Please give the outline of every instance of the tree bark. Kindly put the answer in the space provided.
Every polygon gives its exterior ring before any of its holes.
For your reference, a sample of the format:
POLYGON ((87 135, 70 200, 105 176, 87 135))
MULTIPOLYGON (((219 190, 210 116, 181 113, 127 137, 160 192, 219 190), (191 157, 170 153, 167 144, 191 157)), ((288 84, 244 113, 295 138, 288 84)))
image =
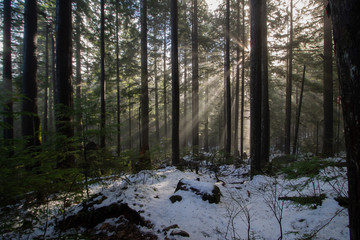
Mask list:
MULTIPOLYGON (((3 78, 4 86, 7 97, 4 108, 4 124, 5 126, 3 132, 4 137, 6 146, 13 146, 14 131, 13 129, 14 125, 13 112, 13 107, 12 94, 13 96, 12 87, 12 77, 11 42, 11 11, 12 13, 11 4, 11 0, 4 0, 3 5, 4 13, 3 11, 4 16, 3 29, 3 78)), ((13 150, 9 150, 9 155, 13 154, 13 150)))
MULTIPOLYGON (((324 84, 323 89, 323 98, 324 120, 323 148, 322 152, 325 156, 329 157, 333 156, 333 78, 332 74, 333 70, 332 64, 332 52, 333 48, 332 44, 331 27, 331 21, 324 10, 324 73, 323 80, 324 84)), ((325 5, 328 1, 324 1, 325 5)))
POLYGON ((117 152, 118 156, 120 156, 121 148, 121 135, 120 114, 121 110, 120 103, 120 73, 119 44, 119 18, 118 14, 119 10, 119 0, 117 0, 116 3, 116 77, 117 97, 117 152))
POLYGON ((141 94, 140 98, 141 112, 141 140, 140 153, 141 157, 140 162, 140 170, 150 167, 149 144, 149 108, 148 85, 148 73, 147 58, 148 60, 147 51, 148 51, 147 46, 147 0, 142 0, 141 3, 141 94))
POLYGON ((199 78, 198 47, 198 9, 197 0, 193 0, 193 16, 192 22, 193 20, 192 31, 192 146, 193 156, 196 158, 199 152, 199 78))
POLYGON ((333 36, 340 84, 341 86, 341 98, 343 111, 347 161, 348 175, 349 203, 349 216, 350 240, 360 239, 360 207, 360 116, 360 44, 360 25, 358 24, 360 20, 360 3, 356 0, 343 0, 343 1, 329 0, 333 27, 333 36))
POLYGON ((105 18, 104 14, 105 0, 101 0, 101 34, 100 38, 101 44, 100 42, 101 48, 101 69, 100 90, 100 101, 101 105, 100 118, 100 148, 105 148, 106 144, 106 135, 105 131, 106 117, 105 95, 105 38, 104 33, 105 29, 105 18))
POLYGON ((179 125, 180 115, 179 108, 180 110, 179 99, 179 80, 178 57, 178 17, 177 0, 170 0, 171 22, 171 49, 172 71, 172 165, 178 165, 180 161, 179 140, 179 125))
POLYGON ((129 146, 128 149, 132 149, 132 118, 131 120, 132 116, 131 114, 132 108, 131 102, 131 98, 129 95, 128 100, 128 112, 129 110, 128 117, 128 138, 129 138, 128 142, 129 146))
POLYGON ((205 92, 205 111, 204 115, 205 113, 204 119, 205 117, 204 136, 204 150, 205 152, 209 152, 209 82, 210 84, 209 77, 209 72, 206 68, 205 72, 206 70, 205 78, 207 82, 206 81, 205 92))
POLYGON ((168 123, 167 104, 167 78, 166 59, 167 42, 166 35, 166 22, 164 25, 164 43, 163 62, 163 94, 164 112, 164 126, 165 138, 168 138, 168 123))
MULTIPOLYGON (((72 122, 73 116, 73 99, 72 76, 72 0, 57 0, 56 3, 56 64, 55 106, 56 126, 57 135, 64 136, 68 139, 71 139, 74 135, 74 130, 72 122)), ((64 168, 73 167, 75 164, 75 159, 70 156, 63 161, 58 163, 58 167, 64 168)))
POLYGON ((231 135, 232 137, 231 130, 231 93, 230 72, 230 0, 226 0, 226 6, 225 27, 225 69, 224 74, 225 72, 226 92, 226 141, 225 150, 226 158, 229 159, 231 154, 231 135))
POLYGON ((189 124, 188 113, 188 93, 187 95, 188 90, 188 86, 187 69, 187 49, 188 48, 184 47, 184 118, 183 123, 184 121, 183 136, 183 148, 186 148, 188 144, 188 127, 187 125, 189 124))
POLYGON ((285 120, 285 148, 284 150, 285 154, 290 154, 290 150, 291 128, 291 116, 292 100, 291 102, 292 94, 292 71, 293 49, 293 1, 291 0, 290 3, 290 25, 289 50, 288 48, 289 54, 288 59, 289 63, 288 70, 288 76, 286 86, 286 104, 285 109, 286 113, 285 120))
POLYGON ((234 115, 235 113, 234 124, 234 157, 237 158, 239 157, 238 140, 239 120, 239 105, 240 85, 240 0, 237 0, 236 6, 237 6, 236 24, 237 40, 238 42, 236 46, 236 74, 235 95, 235 110, 234 115))
POLYGON ((267 11, 266 0, 263 0, 262 3, 261 27, 261 31, 262 39, 261 37, 262 44, 261 42, 262 47, 261 52, 261 67, 262 75, 261 73, 262 83, 262 97, 261 130, 261 160, 263 164, 269 162, 270 144, 270 117, 269 102, 268 79, 268 58, 267 35, 267 11))
POLYGON ((160 127, 159 110, 159 102, 158 85, 158 80, 157 63, 157 52, 155 52, 154 57, 154 64, 155 74, 154 72, 155 78, 155 125, 156 143, 159 144, 160 142, 160 127))
POLYGON ((242 60, 241 83, 241 111, 240 109, 241 115, 240 126, 241 130, 240 135, 240 153, 241 159, 244 159, 243 152, 244 154, 244 107, 245 93, 244 89, 245 85, 245 40, 245 2, 246 1, 242 0, 242 22, 243 26, 242 33, 242 60))
POLYGON ((39 136, 40 121, 37 112, 37 58, 36 54, 37 42, 37 0, 25 0, 24 27, 24 34, 23 67, 22 94, 23 94, 22 109, 22 134, 26 139, 26 146, 28 147, 35 146, 40 144, 40 134, 39 136))
POLYGON ((43 125, 42 138, 43 142, 46 142, 47 141, 48 129, 48 124, 49 110, 48 112, 49 106, 49 43, 48 37, 49 35, 49 30, 50 26, 48 25, 46 26, 45 39, 45 80, 44 99, 44 108, 43 121, 43 125))
POLYGON ((72 124, 73 93, 72 86, 72 16, 71 0, 57 0, 57 15, 56 48, 56 87, 55 85, 56 92, 55 97, 56 111, 57 131, 60 135, 64 135, 69 138, 73 136, 74 132, 72 124))
POLYGON ((55 98, 56 92, 55 88, 56 84, 56 55, 55 38, 53 30, 51 33, 51 53, 52 51, 51 59, 52 57, 51 66, 52 71, 51 82, 51 88, 50 93, 51 100, 49 103, 50 106, 49 107, 50 112, 49 115, 49 123, 50 129, 52 132, 55 128, 54 119, 55 115, 54 110, 55 112, 55 102, 56 96, 55 98))
POLYGON ((299 103, 298 109, 296 117, 295 130, 294 142, 293 149, 293 154, 294 156, 297 152, 297 148, 298 134, 300 122, 301 109, 302 105, 303 94, 305 79, 305 73, 306 67, 304 64, 303 75, 301 89, 299 103))
POLYGON ((81 83, 82 85, 81 67, 81 33, 80 27, 81 21, 79 3, 78 1, 77 3, 76 15, 75 20, 76 24, 75 37, 75 45, 76 51, 75 49, 76 67, 76 131, 79 133, 83 132, 82 131, 82 116, 81 97, 81 92, 82 90, 81 83))
POLYGON ((261 75, 261 43, 262 45, 261 36, 261 4, 262 0, 250 0, 251 32, 251 40, 250 71, 250 116, 250 146, 251 168, 251 175, 253 176, 261 170, 261 128, 258 126, 261 126, 261 96, 262 92, 261 75))

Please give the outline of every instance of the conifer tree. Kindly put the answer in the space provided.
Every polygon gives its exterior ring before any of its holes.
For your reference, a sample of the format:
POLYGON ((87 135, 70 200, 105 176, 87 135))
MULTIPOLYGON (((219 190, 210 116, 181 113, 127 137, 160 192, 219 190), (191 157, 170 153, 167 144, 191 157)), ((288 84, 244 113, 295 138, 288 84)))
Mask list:
POLYGON ((360 199, 360 173, 359 169, 360 159, 360 106, 360 47, 359 43, 360 39, 360 26, 358 23, 360 20, 360 14, 359 16, 360 6, 359 1, 355 0, 343 0, 345 1, 330 0, 328 8, 331 10, 331 14, 333 29, 333 35, 339 78, 341 89, 342 108, 343 112, 346 147, 346 151, 349 197, 349 218, 350 240, 360 239, 360 218, 358 217, 360 213, 360 207, 359 203, 360 199))
MULTIPOLYGON (((333 65, 332 57, 332 53, 333 49, 331 31, 331 19, 324 10, 324 73, 323 80, 324 84, 323 91, 323 98, 324 118, 323 151, 322 151, 325 156, 331 157, 333 154, 333 70, 332 63, 333 65)), ((324 1, 325 5, 328 1, 324 1)))
POLYGON ((178 165, 180 161, 179 136, 180 109, 179 98, 179 78, 178 55, 178 17, 177 0, 170 0, 171 24, 171 51, 172 73, 172 165, 178 165))
POLYGON ((261 53, 262 55, 261 46, 261 10, 262 0, 250 0, 251 32, 251 50, 250 57, 251 61, 250 90, 250 112, 251 110, 250 117, 251 115, 250 124, 250 141, 251 174, 252 176, 261 170, 261 128, 258 126, 261 126, 261 95, 262 91, 261 76, 261 53))
POLYGON ((4 18, 3 23, 3 79, 5 90, 7 95, 7 99, 4 108, 4 124, 5 126, 3 132, 4 138, 6 142, 6 145, 11 146, 13 141, 14 133, 13 126, 14 128, 13 112, 12 91, 13 93, 12 86, 12 74, 11 43, 11 15, 12 11, 11 4, 11 0, 4 0, 3 5, 4 12, 3 13, 4 18))
POLYGON ((140 146, 140 165, 138 171, 145 168, 150 167, 149 144, 149 108, 148 85, 148 62, 147 64, 148 59, 147 36, 147 30, 148 32, 147 23, 147 0, 141 0, 141 21, 140 19, 141 25, 141 93, 140 97, 141 115, 141 123, 140 121, 141 126, 140 139, 141 137, 140 146))
POLYGON ((100 102, 101 106, 100 119, 100 148, 104 148, 106 144, 105 138, 106 139, 105 127, 106 119, 105 98, 105 15, 104 11, 105 5, 105 0, 101 0, 101 33, 100 37, 101 53, 101 69, 100 90, 100 102))
POLYGON ((37 111, 37 59, 36 55, 37 41, 37 0, 25 0, 24 25, 24 44, 23 67, 22 92, 23 96, 22 105, 22 134, 26 139, 26 146, 35 146, 40 144, 40 137, 39 132, 40 126, 40 122, 37 111))
MULTIPOLYGON (((56 131, 58 135, 66 137, 69 141, 74 135, 74 129, 72 121, 73 119, 72 112, 73 114, 73 99, 72 76, 72 4, 72 0, 56 0, 56 68, 55 91, 55 105, 56 127, 56 131)), ((69 156, 63 161, 57 164, 60 167, 65 168, 74 166, 75 162, 73 157, 69 156)))
POLYGON ((193 148, 192 150, 195 157, 198 155, 199 149, 199 74, 198 51, 198 5, 197 0, 193 0, 192 31, 192 144, 193 148))

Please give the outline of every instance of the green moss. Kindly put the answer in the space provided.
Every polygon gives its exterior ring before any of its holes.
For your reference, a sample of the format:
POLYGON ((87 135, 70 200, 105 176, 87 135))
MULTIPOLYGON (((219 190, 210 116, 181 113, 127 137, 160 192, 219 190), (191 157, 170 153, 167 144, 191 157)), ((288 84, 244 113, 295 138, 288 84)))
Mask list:
POLYGON ((287 200, 292 201, 298 204, 302 205, 311 206, 311 208, 317 208, 317 206, 321 206, 323 201, 326 197, 326 195, 324 194, 319 195, 321 196, 300 196, 284 197, 280 197, 279 200, 287 200))
POLYGON ((321 169, 323 169, 334 164, 327 161, 316 159, 318 158, 311 158, 313 159, 297 161, 292 163, 287 166, 282 168, 280 172, 285 173, 288 179, 294 179, 302 177, 308 177, 312 178, 318 175, 321 169))

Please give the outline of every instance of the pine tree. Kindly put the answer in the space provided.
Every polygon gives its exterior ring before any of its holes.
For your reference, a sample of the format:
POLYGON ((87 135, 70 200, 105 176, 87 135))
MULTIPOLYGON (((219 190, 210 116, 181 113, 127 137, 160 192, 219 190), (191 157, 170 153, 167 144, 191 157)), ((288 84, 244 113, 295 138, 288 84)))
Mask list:
POLYGON ((37 35, 37 0, 25 0, 24 27, 24 44, 23 67, 22 94, 23 94, 22 109, 22 134, 26 139, 26 146, 35 146, 40 144, 40 134, 39 136, 40 121, 37 112, 37 62, 36 51, 37 43, 36 39, 37 35))
POLYGON ((261 48, 262 41, 261 40, 261 4, 262 0, 250 0, 251 32, 251 48, 250 59, 251 63, 250 84, 250 113, 250 140, 251 138, 250 147, 251 169, 251 174, 252 176, 261 170, 261 128, 258 126, 261 126, 261 95, 262 91, 261 76, 261 57, 262 53, 261 48))
POLYGON ((121 123, 120 118, 120 113, 121 111, 120 106, 121 102, 120 95, 120 67, 119 50, 120 52, 119 45, 119 0, 116 0, 116 49, 116 86, 117 92, 116 90, 117 98, 117 147, 117 152, 118 156, 120 155, 121 147, 121 139, 120 130, 121 132, 120 123, 121 123))
POLYGON ((231 103, 230 70, 230 0, 226 0, 226 4, 225 25, 225 59, 224 74, 225 80, 226 94, 225 92, 226 98, 226 111, 225 109, 226 115, 225 114, 226 123, 226 137, 225 152, 227 160, 230 156, 231 146, 231 103))
POLYGON ((242 61, 241 81, 241 108, 240 112, 241 116, 240 125, 241 130, 240 135, 240 151, 241 159, 244 159, 244 155, 243 157, 244 151, 244 112, 245 92, 245 44, 245 17, 245 0, 242 0, 242 26, 243 24, 242 33, 242 38, 241 42, 242 44, 242 58, 241 63, 242 61))
POLYGON ((359 1, 355 0, 345 0, 343 1, 329 0, 330 5, 333 30, 333 36, 340 84, 341 86, 341 94, 343 114, 345 127, 346 154, 348 175, 349 203, 349 218, 350 240, 360 239, 360 208, 359 202, 360 200, 360 172, 359 168, 360 160, 360 107, 360 52, 360 26, 358 23, 360 19, 359 13, 360 9, 359 1))
POLYGON ((141 143, 140 148, 141 160, 140 165, 138 170, 150 167, 149 144, 149 108, 148 85, 148 66, 147 62, 148 58, 147 53, 148 55, 147 42, 147 0, 141 0, 141 21, 140 19, 141 25, 141 93, 140 97, 141 113, 141 143))
POLYGON ((170 0, 171 24, 171 50, 172 72, 172 165, 178 165, 180 161, 179 140, 179 122, 180 118, 179 89, 179 79, 178 56, 178 17, 177 0, 170 0))
MULTIPOLYGON (((14 133, 13 126, 14 128, 13 112, 12 91, 13 93, 12 86, 12 74, 11 43, 11 15, 12 11, 11 4, 11 0, 4 0, 3 5, 4 12, 3 13, 4 17, 3 24, 3 77, 4 87, 7 95, 7 100, 5 104, 4 111, 4 128, 3 132, 4 138, 6 142, 6 145, 11 146, 14 137, 14 133)), ((10 155, 12 155, 12 151, 10 151, 10 155)))
POLYGON ((199 76, 198 45, 198 5, 197 0, 193 0, 192 31, 192 137, 193 155, 197 158, 199 151, 199 76))
POLYGON ((100 90, 100 102, 101 106, 100 117, 100 146, 101 148, 105 148, 106 142, 105 123, 106 125, 106 115, 105 94, 105 15, 104 11, 105 5, 105 0, 101 0, 101 33, 100 37, 101 59, 101 69, 100 90))
POLYGON ((235 129, 234 130, 234 157, 237 158, 239 157, 238 140, 239 120, 239 110, 240 80, 240 0, 237 0, 236 5, 237 9, 236 13, 236 36, 237 40, 236 49, 236 74, 235 95, 235 110, 234 115, 235 113, 234 125, 235 129))
POLYGON ((81 19, 82 21, 80 14, 80 1, 77 1, 76 5, 75 18, 75 35, 74 33, 75 41, 75 48, 76 70, 75 78, 76 90, 76 118, 75 122, 76 126, 76 131, 79 133, 83 132, 82 131, 82 116, 81 97, 82 89, 81 62, 81 30, 81 19))
MULTIPOLYGON (((324 118, 323 151, 322 151, 325 156, 331 157, 333 154, 333 83, 332 50, 333 50, 331 32, 331 21, 327 14, 324 10, 324 73, 323 80, 324 84, 323 91, 323 98, 324 118)), ((325 4, 328 1, 324 1, 325 4)))
MULTIPOLYGON (((56 3, 56 66, 55 93, 55 105, 56 127, 57 135, 64 136, 70 140, 74 135, 74 130, 72 122, 73 102, 72 73, 72 9, 71 0, 57 0, 56 3)), ((64 162, 59 163, 59 167, 67 168, 68 167, 73 167, 75 163, 73 157, 67 157, 64 162)))
POLYGON ((48 120, 49 112, 48 114, 49 104, 49 56, 49 29, 50 27, 47 23, 46 27, 45 36, 45 79, 44 98, 44 105, 43 124, 43 134, 42 138, 43 142, 46 142, 47 140, 48 128, 48 120))
POLYGON ((291 108, 292 100, 291 102, 292 96, 292 89, 293 67, 293 0, 291 0, 290 3, 290 31, 289 35, 288 62, 289 63, 288 70, 288 76, 286 86, 286 104, 285 109, 286 113, 285 120, 285 148, 284 150, 285 154, 290 154, 290 150, 291 128, 291 108))
POLYGON ((261 98, 262 96, 261 113, 261 159, 263 163, 269 162, 270 142, 270 118, 269 101, 268 78, 268 64, 267 29, 267 9, 266 0, 263 0, 261 8, 262 12, 261 19, 261 42, 262 40, 261 47, 261 67, 262 89, 262 93, 261 98))

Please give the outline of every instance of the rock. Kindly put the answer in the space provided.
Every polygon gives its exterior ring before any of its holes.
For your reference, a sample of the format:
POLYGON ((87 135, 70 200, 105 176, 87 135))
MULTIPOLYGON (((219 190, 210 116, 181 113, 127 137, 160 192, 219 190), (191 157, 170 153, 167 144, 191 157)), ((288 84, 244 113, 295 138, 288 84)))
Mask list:
POLYGON ((189 233, 186 232, 182 230, 174 230, 169 234, 172 236, 179 236, 186 237, 190 237, 189 233))
POLYGON ((185 191, 189 191, 193 192, 197 195, 201 196, 203 201, 209 201, 209 203, 216 203, 216 204, 220 202, 221 192, 218 186, 214 185, 210 183, 189 180, 185 179, 181 179, 178 183, 175 192, 179 191, 180 190, 185 191))
POLYGON ((171 229, 178 228, 180 227, 176 224, 169 226, 163 229, 162 231, 165 232, 169 231, 171 229))
POLYGON ((109 218, 116 218, 122 216, 130 222, 137 225, 146 226, 148 225, 144 219, 140 214, 131 208, 126 204, 121 204, 113 203, 113 204, 96 209, 89 208, 85 207, 81 210, 75 215, 69 216, 63 220, 58 223, 58 229, 64 230, 72 228, 76 228, 83 227, 87 229, 90 229, 94 227, 98 224, 103 222, 109 218))
MULTIPOLYGON (((83 232, 92 237, 88 238, 92 240, 98 239, 107 240, 115 240, 119 239, 126 240, 158 240, 157 236, 150 232, 144 232, 144 228, 140 230, 139 225, 151 229, 153 226, 150 221, 145 221, 143 217, 136 211, 128 206, 127 204, 113 203, 113 204, 96 209, 92 206, 90 207, 86 204, 81 205, 83 208, 74 215, 66 217, 65 220, 60 221, 56 227, 58 230, 65 231, 69 229, 77 229, 78 233, 83 232), (118 218, 115 225, 104 221, 110 218, 118 218), (94 229, 97 224, 102 224, 99 228, 94 229)), ((63 239, 68 239, 65 234, 63 239)))
POLYGON ((183 198, 179 195, 173 195, 169 198, 172 203, 174 203, 178 201, 180 202, 182 199, 183 198))

